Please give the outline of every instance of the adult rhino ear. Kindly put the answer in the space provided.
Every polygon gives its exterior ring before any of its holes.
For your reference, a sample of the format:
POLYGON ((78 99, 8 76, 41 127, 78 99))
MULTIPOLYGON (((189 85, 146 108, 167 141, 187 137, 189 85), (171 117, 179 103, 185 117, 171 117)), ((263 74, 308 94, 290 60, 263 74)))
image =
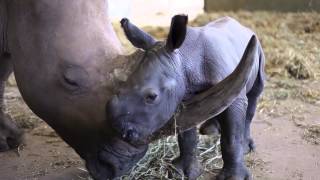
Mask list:
POLYGON ((169 33, 166 44, 166 49, 170 52, 171 52, 180 47, 182 44, 185 38, 187 29, 188 17, 189 16, 183 15, 175 15, 172 19, 169 33))
POLYGON ((140 29, 131 23, 130 22, 127 18, 123 18, 120 22, 125 34, 127 38, 135 47, 147 50, 153 46, 156 42, 156 41, 152 36, 145 32, 140 29))

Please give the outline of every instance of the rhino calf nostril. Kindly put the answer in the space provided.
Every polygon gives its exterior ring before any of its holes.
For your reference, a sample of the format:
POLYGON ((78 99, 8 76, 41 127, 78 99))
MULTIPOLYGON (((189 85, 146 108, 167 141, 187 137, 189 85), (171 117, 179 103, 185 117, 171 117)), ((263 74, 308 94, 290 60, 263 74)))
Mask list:
POLYGON ((127 139, 130 141, 136 141, 138 138, 138 133, 137 132, 133 130, 129 130, 127 134, 127 139))
POLYGON ((127 136, 127 134, 125 133, 124 134, 123 132, 122 137, 124 140, 127 136))
POLYGON ((133 130, 129 130, 127 134, 128 138, 131 139, 132 139, 134 135, 134 131, 133 130))

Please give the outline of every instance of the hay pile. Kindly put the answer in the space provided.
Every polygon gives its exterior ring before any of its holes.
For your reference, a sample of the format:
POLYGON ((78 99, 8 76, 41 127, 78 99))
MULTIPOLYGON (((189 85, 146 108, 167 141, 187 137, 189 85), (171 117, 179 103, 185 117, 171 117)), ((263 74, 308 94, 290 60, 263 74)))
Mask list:
MULTIPOLYGON (((171 163, 174 158, 178 157, 179 154, 178 145, 175 137, 172 136, 162 140, 158 140, 158 141, 151 144, 148 151, 146 155, 132 170, 128 175, 121 177, 122 180, 141 179, 182 179, 184 174, 180 174, 171 163)), ((200 161, 204 168, 205 172, 212 173, 213 171, 222 167, 222 162, 221 158, 219 138, 217 137, 210 137, 200 136, 198 147, 198 157, 200 161)))
POLYGON ((312 143, 316 145, 319 145, 320 143, 320 124, 316 125, 310 126, 305 130, 304 137, 307 141, 312 143))

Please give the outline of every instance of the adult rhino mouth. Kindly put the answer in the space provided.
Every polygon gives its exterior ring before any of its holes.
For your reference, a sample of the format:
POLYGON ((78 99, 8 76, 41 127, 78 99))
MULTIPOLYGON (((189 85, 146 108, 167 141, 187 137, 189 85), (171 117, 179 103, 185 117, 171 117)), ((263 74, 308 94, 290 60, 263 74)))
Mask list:
POLYGON ((120 176, 126 173, 145 155, 148 148, 148 145, 138 146, 134 146, 120 139, 117 138, 112 140, 100 148, 94 155, 90 155, 85 158, 86 162, 86 166, 90 174, 94 179, 99 180, 103 180, 112 179, 120 176))

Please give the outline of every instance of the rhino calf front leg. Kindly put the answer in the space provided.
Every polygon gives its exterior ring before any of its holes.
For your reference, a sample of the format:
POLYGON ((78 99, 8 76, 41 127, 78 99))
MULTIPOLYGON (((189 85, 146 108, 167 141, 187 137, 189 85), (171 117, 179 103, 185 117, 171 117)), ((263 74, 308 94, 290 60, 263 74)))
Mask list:
POLYGON ((16 125, 12 120, 10 116, 4 113, 4 95, 5 83, 12 71, 12 64, 9 57, 8 58, 9 54, 0 54, 0 152, 6 151, 13 148, 17 147, 20 144, 22 140, 22 132, 16 125))
POLYGON ((173 163, 176 169, 180 171, 186 176, 187 176, 189 180, 195 180, 201 174, 202 168, 198 160, 197 159, 197 146, 198 140, 197 131, 196 127, 191 129, 183 132, 178 135, 178 141, 180 152, 180 156, 173 160, 173 163))
POLYGON ((227 108, 224 112, 219 115, 219 120, 221 128, 221 144, 222 158, 224 163, 223 168, 217 178, 219 180, 247 180, 251 179, 251 176, 245 165, 244 158, 244 154, 243 145, 245 130, 245 124, 247 104, 247 98, 239 98, 234 101, 232 105, 227 108))

